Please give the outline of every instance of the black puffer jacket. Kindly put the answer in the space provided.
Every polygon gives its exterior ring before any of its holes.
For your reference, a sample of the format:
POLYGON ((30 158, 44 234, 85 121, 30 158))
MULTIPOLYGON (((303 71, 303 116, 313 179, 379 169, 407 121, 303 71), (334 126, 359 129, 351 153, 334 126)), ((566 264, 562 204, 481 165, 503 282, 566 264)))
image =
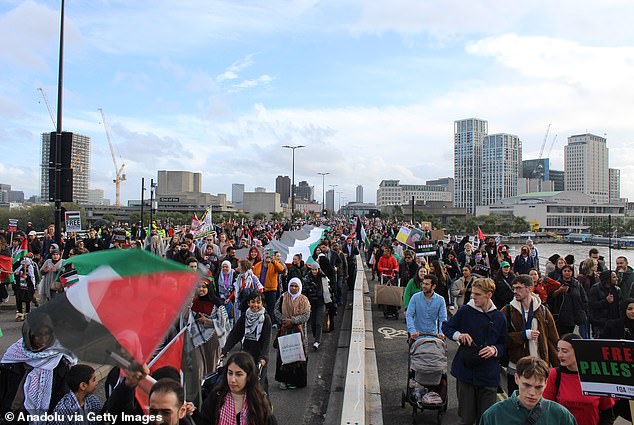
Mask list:
POLYGON ((591 323, 598 329, 602 329, 608 320, 615 320, 620 317, 619 306, 622 299, 621 296, 621 289, 615 286, 607 287, 602 283, 600 282, 593 285, 590 289, 588 297, 589 299, 589 310, 591 323), (613 294, 614 300, 612 303, 608 303, 607 297, 609 294, 613 294))
POLYGON ((579 282, 574 278, 572 282, 566 283, 560 279, 561 284, 570 286, 568 292, 562 292, 557 295, 549 294, 547 302, 556 321, 559 326, 571 326, 580 325, 587 322, 588 300, 587 295, 579 282))

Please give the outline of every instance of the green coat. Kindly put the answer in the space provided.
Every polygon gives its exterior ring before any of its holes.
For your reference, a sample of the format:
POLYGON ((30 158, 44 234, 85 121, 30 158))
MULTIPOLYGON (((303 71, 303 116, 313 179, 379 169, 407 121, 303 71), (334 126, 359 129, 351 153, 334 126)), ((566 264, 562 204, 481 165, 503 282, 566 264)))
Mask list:
MULTIPOLYGON (((518 392, 516 390, 509 398, 498 402, 485 411, 480 420, 479 425, 497 425, 501 424, 508 425, 523 425, 528 417, 531 411, 520 404, 517 396, 518 392)), ((560 425, 576 425, 577 423, 574 417, 566 408, 555 402, 542 398, 540 402, 544 409, 535 425, 557 424, 560 425)))
POLYGON ((413 295, 421 291, 420 288, 418 288, 414 282, 414 278, 411 278, 404 289, 403 300, 404 309, 406 310, 408 306, 410 300, 413 295))

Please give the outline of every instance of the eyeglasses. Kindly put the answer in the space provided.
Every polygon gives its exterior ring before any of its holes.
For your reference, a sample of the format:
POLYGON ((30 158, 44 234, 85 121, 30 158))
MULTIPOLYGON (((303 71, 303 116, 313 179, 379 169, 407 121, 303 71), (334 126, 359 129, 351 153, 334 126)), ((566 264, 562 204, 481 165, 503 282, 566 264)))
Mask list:
POLYGON ((513 292, 517 292, 526 288, 525 286, 513 286, 512 288, 513 292))

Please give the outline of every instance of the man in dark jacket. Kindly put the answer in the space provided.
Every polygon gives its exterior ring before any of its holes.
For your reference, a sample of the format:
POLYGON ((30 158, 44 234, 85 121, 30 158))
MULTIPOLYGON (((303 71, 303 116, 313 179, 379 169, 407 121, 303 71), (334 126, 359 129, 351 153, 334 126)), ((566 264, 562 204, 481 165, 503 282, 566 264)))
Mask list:
POLYGON ((628 261, 626 257, 620 256, 616 258, 617 273, 618 279, 618 285, 621 289, 621 293, 624 299, 634 297, 634 269, 628 265, 628 261))
POLYGON ((491 300, 496 286, 492 280, 483 278, 475 281, 472 287, 472 298, 467 305, 462 307, 447 321, 442 324, 442 331, 445 336, 459 343, 460 347, 452 363, 451 373, 457 380, 458 404, 458 412, 463 424, 477 424, 481 416, 497 399, 497 391, 500 381, 500 371, 499 358, 504 355, 507 337, 506 320, 503 314, 498 310, 491 300))
POLYGON ((588 296, 590 322, 593 328, 593 334, 595 338, 601 338, 600 334, 609 320, 614 320, 619 318, 619 307, 621 300, 621 290, 617 285, 618 279, 615 271, 606 270, 600 273, 600 281, 591 287, 588 296))
POLYGON ((355 284, 357 268, 356 260, 356 256, 359 255, 359 251, 355 245, 353 237, 348 237, 344 246, 343 251, 346 258, 348 268, 347 284, 349 289, 353 289, 355 284))
POLYGON ((84 239, 84 244, 86 248, 91 252, 100 251, 103 247, 101 238, 97 234, 95 229, 91 228, 88 233, 88 237, 84 239))

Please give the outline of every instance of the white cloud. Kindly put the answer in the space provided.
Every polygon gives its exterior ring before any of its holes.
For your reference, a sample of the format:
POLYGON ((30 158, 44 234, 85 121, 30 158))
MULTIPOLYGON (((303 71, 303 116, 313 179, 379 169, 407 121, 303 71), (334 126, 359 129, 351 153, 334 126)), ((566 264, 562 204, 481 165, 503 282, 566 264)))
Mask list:
POLYGON ((232 85, 233 89, 237 89, 252 88, 260 85, 264 85, 269 83, 274 79, 265 73, 256 79, 244 80, 237 84, 232 85))

